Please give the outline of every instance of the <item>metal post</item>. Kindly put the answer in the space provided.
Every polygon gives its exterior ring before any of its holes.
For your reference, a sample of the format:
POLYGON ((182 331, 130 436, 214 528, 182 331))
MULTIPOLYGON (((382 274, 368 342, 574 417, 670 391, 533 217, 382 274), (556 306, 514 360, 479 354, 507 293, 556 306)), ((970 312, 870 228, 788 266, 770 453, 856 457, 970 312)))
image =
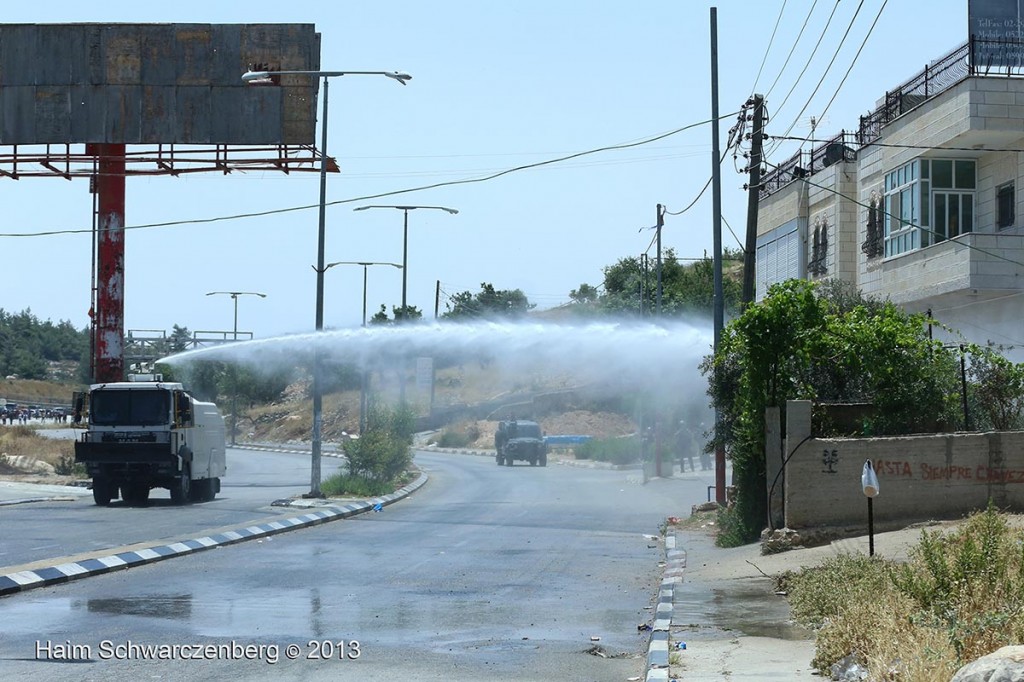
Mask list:
MULTIPOLYGON (((233 337, 234 342, 238 342, 238 300, 241 295, 253 295, 265 298, 265 294, 259 292, 239 291, 215 291, 213 292, 208 292, 206 296, 219 295, 229 295, 233 300, 234 314, 233 337)), ((233 447, 236 443, 237 419, 237 394, 238 390, 237 385, 238 381, 237 372, 237 367, 233 367, 231 372, 232 408, 231 437, 231 444, 233 447)))
POLYGON ((406 315, 407 295, 407 267, 408 245, 408 219, 409 209, 404 209, 403 234, 403 263, 402 286, 402 311, 403 319, 406 315))
POLYGON ((99 159, 99 173, 97 182, 98 198, 97 281, 95 321, 95 338, 94 379, 97 383, 120 381, 124 379, 124 329, 125 189, 125 144, 98 144, 94 152, 99 159))
MULTIPOLYGON (((237 366, 232 369, 232 413, 231 436, 231 445, 236 446, 237 420, 237 396, 238 390, 237 383, 237 366)), ((234 314, 233 341, 237 343, 238 315, 238 293, 230 294, 234 301, 234 314)))
MULTIPOLYGON (((722 275, 721 189, 719 139, 718 71, 717 8, 711 7, 710 12, 711 78, 712 160, 713 185, 712 189, 713 205, 712 216, 713 220, 714 290, 713 322, 714 332, 714 352, 717 353, 724 324, 724 309, 722 275)), ((716 407, 715 414, 715 427, 716 501, 721 505, 726 505, 725 478, 725 451, 722 442, 722 416, 716 407)))
MULTIPOLYGON (((316 275, 316 305, 315 316, 316 332, 323 330, 323 305, 324 281, 326 197, 328 117, 328 91, 329 85, 328 76, 323 76, 323 93, 321 150, 320 195, 318 233, 318 247, 316 275)), ((320 487, 321 473, 322 389, 319 350, 314 341, 312 389, 313 409, 311 472, 311 484, 309 497, 323 497, 320 487)))
POLYGON ((363 305, 362 310, 362 327, 366 327, 367 305, 367 277, 368 265, 363 264, 364 271, 363 292, 363 297, 362 301, 363 305))
MULTIPOLYGON (((360 401, 359 432, 361 437, 365 434, 366 426, 367 396, 366 398, 367 370, 364 365, 361 369, 360 401)), ((364 264, 363 301, 363 308, 362 327, 366 328, 367 300, 368 264, 364 264)))
POLYGON ((969 409, 965 362, 965 345, 959 344, 960 356, 961 391, 963 413, 965 422, 964 426, 965 430, 971 430, 969 409))
POLYGON ((874 556, 874 541, 873 518, 873 497, 867 497, 868 505, 868 519, 869 541, 869 556, 874 556))
MULTIPOLYGON (((657 204, 656 210, 657 212, 657 220, 656 224, 657 232, 657 293, 656 302, 657 314, 660 318, 662 311, 662 241, 661 241, 663 222, 663 213, 661 204, 657 204)), ((658 474, 660 477, 660 469, 658 474)))

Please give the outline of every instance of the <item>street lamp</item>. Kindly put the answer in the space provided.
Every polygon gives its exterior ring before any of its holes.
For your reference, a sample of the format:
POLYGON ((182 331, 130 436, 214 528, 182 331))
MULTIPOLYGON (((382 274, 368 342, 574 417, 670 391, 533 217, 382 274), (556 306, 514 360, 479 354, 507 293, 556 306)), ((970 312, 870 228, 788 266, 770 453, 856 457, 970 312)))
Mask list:
POLYGON ((428 209, 443 210, 450 214, 454 215, 458 213, 457 209, 440 206, 400 205, 369 205, 355 208, 352 210, 357 211, 382 208, 402 210, 404 214, 403 228, 402 297, 402 311, 403 317, 407 315, 407 267, 408 245, 408 215, 409 211, 417 209, 428 209))
MULTIPOLYGON (((234 301, 234 317, 233 340, 237 342, 238 326, 238 297, 245 295, 254 295, 262 298, 266 298, 266 294, 255 292, 225 291, 217 291, 213 292, 208 292, 206 296, 219 295, 229 295, 234 301)), ((236 443, 237 407, 237 379, 233 387, 232 410, 231 443, 233 447, 236 443)))
POLYGON ((349 261, 340 261, 327 264, 324 268, 325 270, 338 265, 356 265, 363 266, 364 274, 363 280, 362 317, 362 326, 366 327, 367 303, 367 271, 369 266, 382 265, 391 266, 398 269, 403 269, 403 265, 387 262, 367 262, 361 261, 357 262, 349 261))
MULTIPOLYGON (((291 70, 287 71, 248 71, 240 77, 247 82, 263 82, 272 81, 272 76, 285 75, 303 75, 323 79, 323 101, 321 127, 321 154, 317 264, 315 328, 318 333, 323 330, 323 307, 325 235, 327 157, 328 113, 328 98, 329 78, 350 75, 378 75, 390 78, 405 86, 411 78, 410 74, 394 71, 316 71, 291 70)), ((320 489, 321 471, 322 390, 318 349, 314 343, 314 362, 312 388, 313 412, 311 470, 311 490, 307 497, 324 497, 320 489)))
MULTIPOLYGON (((342 261, 328 263, 324 269, 326 270, 338 265, 358 265, 363 267, 364 273, 363 279, 362 318, 362 327, 366 327, 367 303, 367 272, 369 266, 384 265, 402 269, 401 265, 388 262, 368 262, 362 261, 358 262, 342 261)), ((366 402, 367 371, 364 364, 361 370, 360 418, 359 424, 360 432, 360 436, 364 435, 366 427, 366 416, 367 406, 366 402)))

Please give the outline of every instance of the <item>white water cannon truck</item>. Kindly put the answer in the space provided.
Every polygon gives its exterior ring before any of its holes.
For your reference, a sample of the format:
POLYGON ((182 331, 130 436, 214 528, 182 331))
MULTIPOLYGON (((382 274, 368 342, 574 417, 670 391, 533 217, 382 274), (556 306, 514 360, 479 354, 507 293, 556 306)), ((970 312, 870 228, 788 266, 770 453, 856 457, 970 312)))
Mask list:
POLYGON ((75 395, 73 420, 78 424, 85 422, 86 429, 75 443, 75 461, 84 464, 91 478, 94 502, 104 507, 120 496, 127 504, 144 504, 152 488, 168 488, 173 504, 212 500, 220 490, 220 478, 226 474, 226 449, 224 420, 215 404, 196 400, 179 383, 162 381, 162 375, 129 375, 129 381, 90 385, 88 395, 75 395))

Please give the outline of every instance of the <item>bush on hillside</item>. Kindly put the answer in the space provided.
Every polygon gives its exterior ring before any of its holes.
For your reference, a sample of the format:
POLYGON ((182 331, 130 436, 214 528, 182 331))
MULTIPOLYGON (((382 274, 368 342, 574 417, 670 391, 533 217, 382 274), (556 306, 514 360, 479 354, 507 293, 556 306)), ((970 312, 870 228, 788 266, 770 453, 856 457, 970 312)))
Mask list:
POLYGON ((575 448, 575 455, 576 459, 600 461, 621 465, 639 462, 641 454, 641 443, 639 437, 633 436, 622 438, 594 439, 586 441, 575 448))

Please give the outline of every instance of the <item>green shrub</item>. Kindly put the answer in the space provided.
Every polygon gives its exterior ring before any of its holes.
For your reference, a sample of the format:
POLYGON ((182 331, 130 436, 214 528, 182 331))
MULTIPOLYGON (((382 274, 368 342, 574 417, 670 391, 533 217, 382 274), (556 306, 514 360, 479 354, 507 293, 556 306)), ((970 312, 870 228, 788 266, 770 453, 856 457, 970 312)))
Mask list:
POLYGON ((481 435, 479 427, 474 423, 451 426, 446 428, 435 441, 439 447, 458 448, 465 447, 477 441, 481 435))
POLYGON ((85 477, 87 476, 87 471, 84 464, 75 462, 74 453, 70 454, 62 454, 59 458, 57 463, 54 468, 55 473, 59 475, 85 477))
POLYGON ((379 429, 373 429, 367 431, 361 438, 348 441, 344 447, 350 475, 374 481, 386 483, 398 477, 408 467, 412 460, 409 444, 390 431, 379 429))
POLYGON ((376 497, 392 493, 394 487, 387 482, 371 480, 342 473, 337 473, 324 480, 321 485, 321 489, 328 497, 344 496, 367 497, 376 497))
POLYGON ((601 461, 616 464, 630 464, 640 460, 641 448, 640 438, 635 437, 599 439, 591 439, 575 448, 575 455, 576 459, 601 461))

